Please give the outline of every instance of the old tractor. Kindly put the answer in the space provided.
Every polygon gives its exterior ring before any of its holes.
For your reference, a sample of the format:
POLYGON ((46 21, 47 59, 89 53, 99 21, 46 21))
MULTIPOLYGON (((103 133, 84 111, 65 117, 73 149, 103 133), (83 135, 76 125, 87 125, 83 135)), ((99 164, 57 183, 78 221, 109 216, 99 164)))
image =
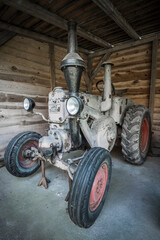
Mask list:
POLYGON ((48 136, 42 136, 35 132, 23 132, 14 137, 8 145, 5 154, 5 165, 8 171, 13 175, 19 177, 26 177, 32 174, 41 166, 42 170, 42 178, 39 183, 39 185, 43 184, 46 188, 49 181, 45 176, 45 162, 47 161, 53 165, 67 171, 69 176, 70 188, 67 196, 68 204, 68 210, 71 220, 80 227, 88 228, 92 225, 98 216, 102 208, 108 192, 111 176, 112 166, 111 157, 109 152, 113 149, 117 136, 117 129, 121 129, 121 139, 122 153, 126 161, 132 164, 139 165, 143 163, 148 153, 151 136, 151 124, 149 112, 147 107, 141 105, 135 106, 131 100, 120 96, 116 96, 116 92, 111 82, 111 73, 112 63, 103 62, 104 72, 103 88, 100 86, 102 81, 97 83, 97 88, 103 93, 100 95, 94 95, 84 92, 79 91, 82 72, 85 70, 85 63, 78 53, 77 45, 76 24, 73 20, 68 22, 68 52, 61 63, 61 70, 63 71, 68 87, 68 91, 60 87, 55 87, 49 94, 48 106, 49 118, 48 120, 40 113, 34 111, 35 102, 29 98, 24 98, 24 109, 35 114, 40 114, 49 125, 48 136), (84 150, 82 155, 75 158, 64 158, 64 155, 78 149, 84 150))

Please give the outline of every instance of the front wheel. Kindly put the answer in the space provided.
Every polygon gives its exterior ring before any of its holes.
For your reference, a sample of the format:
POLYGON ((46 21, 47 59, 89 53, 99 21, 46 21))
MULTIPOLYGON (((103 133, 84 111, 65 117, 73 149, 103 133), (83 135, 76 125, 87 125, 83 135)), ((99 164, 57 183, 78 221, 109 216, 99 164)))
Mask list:
POLYGON ((101 211, 106 198, 109 187, 111 175, 111 171, 112 167, 111 158, 109 152, 103 148, 96 147, 89 150, 79 164, 72 184, 69 198, 68 207, 70 217, 73 222, 77 225, 81 227, 87 228, 91 226, 95 221, 101 211))
POLYGON ((4 162, 7 169, 12 175, 19 177, 25 177, 29 176, 35 172, 36 172, 39 167, 40 167, 40 163, 38 161, 34 161, 30 155, 30 157, 26 156, 25 155, 25 151, 30 150, 32 149, 30 148, 34 148, 38 149, 38 144, 39 140, 41 137, 41 135, 35 132, 31 132, 29 131, 27 132, 23 132, 17 135, 11 140, 6 149, 4 157, 4 162))

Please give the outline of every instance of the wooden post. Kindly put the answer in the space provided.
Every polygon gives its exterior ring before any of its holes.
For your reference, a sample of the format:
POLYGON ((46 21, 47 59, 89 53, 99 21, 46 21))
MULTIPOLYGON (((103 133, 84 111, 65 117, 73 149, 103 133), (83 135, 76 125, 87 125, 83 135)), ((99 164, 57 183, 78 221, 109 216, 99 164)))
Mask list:
POLYGON ((92 81, 91 77, 92 71, 92 59, 90 58, 88 58, 88 70, 89 84, 88 89, 89 93, 92 93, 92 81))
POLYGON ((56 80, 55 69, 55 51, 54 44, 49 44, 49 50, 50 62, 51 76, 51 91, 54 87, 55 89, 56 84, 56 80))
POLYGON ((153 119, 154 107, 155 95, 156 79, 157 63, 157 59, 158 45, 158 41, 157 39, 152 42, 152 54, 151 71, 151 79, 150 90, 149 107, 151 117, 151 121, 153 124, 153 119))

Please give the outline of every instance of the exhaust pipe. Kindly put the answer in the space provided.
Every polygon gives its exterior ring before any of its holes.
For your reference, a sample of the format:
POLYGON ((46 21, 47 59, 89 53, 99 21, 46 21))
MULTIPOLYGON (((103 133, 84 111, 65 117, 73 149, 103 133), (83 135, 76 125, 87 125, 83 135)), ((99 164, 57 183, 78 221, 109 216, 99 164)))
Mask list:
POLYGON ((104 88, 103 101, 101 103, 101 111, 104 112, 105 112, 111 109, 112 101, 112 93, 111 76, 111 69, 113 65, 113 64, 108 62, 104 62, 102 65, 103 68, 104 66, 104 88))
POLYGON ((77 41, 76 28, 77 24, 73 21, 69 21, 68 24, 68 50, 67 54, 64 58, 61 63, 61 69, 64 73, 64 74, 69 91, 70 96, 78 96, 79 89, 80 85, 81 75, 85 68, 85 63, 78 53, 77 41))
MULTIPOLYGON (((74 96, 78 97, 81 78, 82 72, 84 71, 85 67, 85 63, 78 53, 78 51, 76 30, 77 23, 73 21, 69 21, 68 24, 68 43, 67 54, 64 58, 61 63, 61 69, 63 72, 65 77, 69 92, 69 97, 74 96)), ((76 118, 74 119, 70 119, 71 138, 75 148, 76 148, 80 146, 82 141, 80 131, 79 123, 78 123, 76 118)))

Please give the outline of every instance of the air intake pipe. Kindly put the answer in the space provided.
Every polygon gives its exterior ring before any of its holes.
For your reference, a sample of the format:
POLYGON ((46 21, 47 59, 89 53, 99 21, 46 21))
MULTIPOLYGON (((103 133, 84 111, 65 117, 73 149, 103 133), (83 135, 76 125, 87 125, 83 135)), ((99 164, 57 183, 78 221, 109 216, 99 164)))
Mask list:
POLYGON ((111 109, 112 101, 112 91, 111 74, 111 69, 113 65, 113 64, 108 62, 104 62, 102 65, 103 68, 104 66, 104 88, 103 101, 101 103, 101 111, 104 112, 105 112, 111 109))
MULTIPOLYGON (((84 71, 85 67, 85 63, 78 53, 78 51, 76 30, 77 23, 73 21, 69 21, 68 24, 68 45, 67 54, 64 58, 61 63, 61 69, 63 72, 65 77, 69 92, 70 97, 74 96, 78 97, 79 90, 82 72, 84 71)), ((73 142, 75 148, 80 146, 81 144, 81 139, 79 123, 78 123, 76 118, 72 119, 70 119, 70 126, 72 142, 73 142)))

